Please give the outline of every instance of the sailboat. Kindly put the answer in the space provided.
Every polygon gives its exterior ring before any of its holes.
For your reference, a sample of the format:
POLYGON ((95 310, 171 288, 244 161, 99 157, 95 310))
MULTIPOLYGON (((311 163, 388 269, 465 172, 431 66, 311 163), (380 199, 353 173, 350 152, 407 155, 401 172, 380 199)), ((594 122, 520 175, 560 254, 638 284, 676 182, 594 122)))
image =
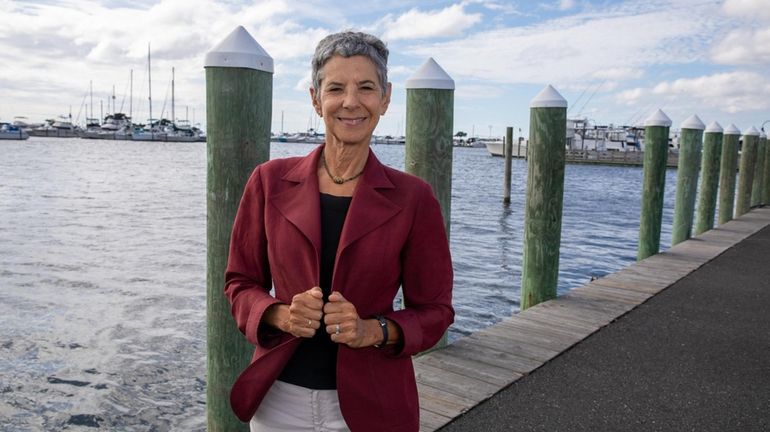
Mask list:
POLYGON ((206 141, 199 128, 192 127, 187 121, 176 121, 175 116, 175 68, 172 68, 171 90, 172 96, 171 116, 172 120, 162 118, 156 119, 152 118, 152 113, 151 58, 149 44, 148 45, 148 51, 149 113, 150 117, 145 125, 141 127, 135 127, 133 131, 132 139, 136 141, 155 141, 178 142, 189 142, 206 141))

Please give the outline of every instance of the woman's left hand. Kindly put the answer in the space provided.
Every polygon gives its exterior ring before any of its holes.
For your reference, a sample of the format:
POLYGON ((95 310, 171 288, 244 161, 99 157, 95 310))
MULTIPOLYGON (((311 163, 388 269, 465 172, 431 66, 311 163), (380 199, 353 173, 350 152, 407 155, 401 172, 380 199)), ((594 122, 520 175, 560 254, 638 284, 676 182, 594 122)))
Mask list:
POLYGON ((343 297, 340 293, 335 291, 329 295, 329 300, 324 306, 324 321, 326 325, 326 330, 331 336, 332 341, 338 343, 345 344, 352 348, 357 348, 368 346, 366 337, 364 320, 360 318, 354 305, 343 297))

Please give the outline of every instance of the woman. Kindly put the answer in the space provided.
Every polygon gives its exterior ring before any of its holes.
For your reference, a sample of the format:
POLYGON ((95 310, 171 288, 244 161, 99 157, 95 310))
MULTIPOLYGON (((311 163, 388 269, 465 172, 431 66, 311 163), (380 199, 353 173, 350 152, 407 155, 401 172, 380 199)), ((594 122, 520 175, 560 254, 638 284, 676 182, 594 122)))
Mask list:
POLYGON ((387 80, 387 47, 376 37, 362 33, 346 32, 327 36, 317 46, 312 63, 311 102, 326 126, 326 143, 304 157, 273 160, 256 167, 246 186, 233 227, 225 288, 238 327, 256 347, 251 363, 236 381, 231 392, 231 404, 237 416, 258 431, 350 430, 357 431, 416 431, 419 427, 419 407, 411 356, 434 345, 453 321, 451 294, 453 276, 448 244, 439 205, 428 185, 420 179, 382 165, 369 148, 372 133, 390 103, 391 87, 387 80), (393 311, 393 301, 401 286, 406 308, 393 311))

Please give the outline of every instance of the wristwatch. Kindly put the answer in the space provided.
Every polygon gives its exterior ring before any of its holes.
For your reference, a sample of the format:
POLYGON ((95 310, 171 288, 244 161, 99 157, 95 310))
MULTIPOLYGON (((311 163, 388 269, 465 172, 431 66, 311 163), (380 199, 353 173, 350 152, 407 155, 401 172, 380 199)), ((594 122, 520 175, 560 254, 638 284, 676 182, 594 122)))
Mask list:
POLYGON ((383 334, 383 338, 381 342, 373 345, 377 348, 382 348, 387 344, 389 336, 388 332, 388 328, 386 319, 382 315, 378 315, 374 317, 378 322, 383 334))

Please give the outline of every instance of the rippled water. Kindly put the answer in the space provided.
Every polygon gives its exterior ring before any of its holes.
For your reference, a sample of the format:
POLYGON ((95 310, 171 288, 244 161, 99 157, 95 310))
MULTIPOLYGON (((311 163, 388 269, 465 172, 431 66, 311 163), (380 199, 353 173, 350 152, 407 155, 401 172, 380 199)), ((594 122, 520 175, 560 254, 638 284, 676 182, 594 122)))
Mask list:
MULTIPOLYGON (((0 431, 81 430, 191 431, 205 429, 205 300, 206 143, 105 142, 74 139, 33 138, 25 142, 1 142, 0 159, 0 431)), ((456 148, 454 152, 451 239, 456 278, 454 296, 457 315, 449 336, 452 340, 491 324, 518 310, 526 170, 524 160, 515 160, 511 206, 502 206, 502 159, 490 157, 485 149, 456 148)), ((630 264, 636 255, 642 174, 641 168, 567 165, 566 174, 559 289, 560 293, 630 264)), ((662 244, 669 246, 676 171, 668 170, 662 244)), ((402 146, 374 146, 382 162, 402 170, 405 150, 402 146)), ((314 146, 295 144, 273 145, 272 157, 307 154, 314 146)))

